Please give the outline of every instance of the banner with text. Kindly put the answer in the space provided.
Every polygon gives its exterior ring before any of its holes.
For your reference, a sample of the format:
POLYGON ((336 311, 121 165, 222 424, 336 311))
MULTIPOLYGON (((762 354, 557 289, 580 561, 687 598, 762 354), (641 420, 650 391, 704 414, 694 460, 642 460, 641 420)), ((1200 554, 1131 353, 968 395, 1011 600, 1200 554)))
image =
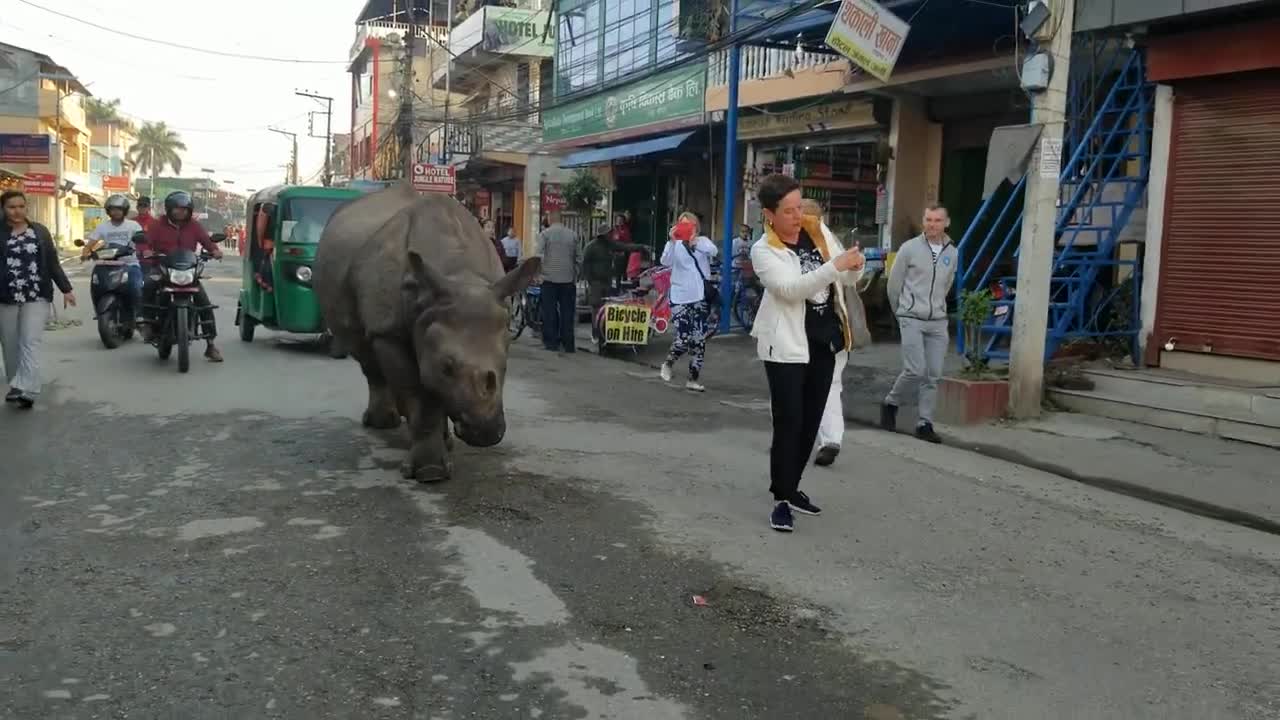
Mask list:
POLYGON ((41 134, 0 134, 0 162, 28 164, 46 164, 50 162, 51 154, 51 140, 49 135, 41 134))
POLYGON ((604 308, 605 317, 604 322, 605 343, 610 344, 647 345, 651 313, 649 306, 634 304, 607 304, 604 308))
POLYGON ((56 175, 51 173, 27 173, 27 179, 23 181, 24 191, 30 195, 35 195, 52 196, 56 194, 56 175))
POLYGON ((596 94, 582 100, 543 110, 543 142, 554 143, 591 136, 612 134, 618 137, 641 134, 645 131, 659 131, 701 122, 704 113, 706 66, 705 62, 657 74, 631 84, 596 94))
POLYGON ((448 165, 436 165, 420 163, 414 163, 412 170, 412 187, 419 192, 438 192, 452 195, 456 194, 456 170, 454 166, 448 165))
POLYGON ((844 0, 830 28, 825 41, 828 46, 847 57, 868 73, 882 81, 888 81, 904 44, 911 26, 873 0, 844 0))

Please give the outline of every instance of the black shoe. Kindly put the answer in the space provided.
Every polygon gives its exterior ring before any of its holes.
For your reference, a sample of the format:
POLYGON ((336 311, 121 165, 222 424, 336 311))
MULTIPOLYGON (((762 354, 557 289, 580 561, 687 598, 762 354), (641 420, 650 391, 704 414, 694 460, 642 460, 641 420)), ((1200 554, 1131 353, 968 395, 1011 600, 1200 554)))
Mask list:
POLYGON ((815 465, 824 467, 832 465, 839 453, 840 448, 835 446, 825 446, 819 449, 814 461, 815 465))
POLYGON ((33 408, 35 400, 32 396, 22 395, 15 400, 16 404, 19 409, 29 410, 33 408))
POLYGON ((772 529, 781 532, 792 532, 794 528, 794 520, 791 507, 787 502, 779 502, 775 504, 770 516, 770 524, 772 529))
POLYGON ((812 503, 807 495, 803 492, 797 491, 790 501, 787 504, 794 510, 804 514, 816 516, 821 514, 821 509, 812 503))
POLYGON ((880 425, 882 429, 890 431, 896 431, 898 406, 887 403, 882 403, 880 410, 880 425))
POLYGON ((915 432, 917 437, 928 442, 936 444, 940 444, 944 441, 935 431, 931 423, 922 423, 917 428, 915 432))
POLYGON ((17 403, 22 395, 22 391, 15 389, 10 389, 7 393, 5 397, 5 403, 17 403))

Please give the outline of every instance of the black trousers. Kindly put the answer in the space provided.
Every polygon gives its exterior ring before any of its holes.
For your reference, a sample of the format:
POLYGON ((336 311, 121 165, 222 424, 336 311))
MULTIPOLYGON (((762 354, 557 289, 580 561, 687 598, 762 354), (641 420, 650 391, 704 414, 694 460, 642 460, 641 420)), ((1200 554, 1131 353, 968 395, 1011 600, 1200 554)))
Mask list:
POLYGON ((557 350, 562 348, 569 353, 576 350, 575 336, 577 291, 575 283, 558 283, 544 281, 541 286, 541 305, 543 320, 542 334, 544 346, 548 349, 557 350))
POLYGON ((770 490, 776 502, 790 500, 796 492, 814 446, 827 400, 834 372, 835 356, 828 345, 809 342, 809 363, 764 362, 769 387, 773 427, 770 457, 770 490))

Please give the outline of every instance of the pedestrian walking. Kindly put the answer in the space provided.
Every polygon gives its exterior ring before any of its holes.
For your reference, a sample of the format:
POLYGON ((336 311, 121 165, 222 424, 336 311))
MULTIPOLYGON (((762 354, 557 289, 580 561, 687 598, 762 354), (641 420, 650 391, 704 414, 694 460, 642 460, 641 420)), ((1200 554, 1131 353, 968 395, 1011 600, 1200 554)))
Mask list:
POLYGON ((576 235, 560 222, 558 213, 553 213, 551 225, 540 234, 536 253, 541 259, 542 286, 541 295, 543 322, 542 332, 544 348, 550 351, 576 352, 575 328, 576 322, 576 276, 579 263, 579 249, 576 235))
MULTIPOLYGON (((836 353, 832 380, 817 437, 818 450, 813 463, 820 466, 830 466, 839 454, 845 426, 842 401, 843 373, 853 350, 871 343, 865 316, 865 311, 856 285, 842 285, 839 289, 843 296, 851 333, 850 349, 836 353)), ((825 223, 823 210, 816 200, 806 199, 802 201, 802 211, 806 216, 818 218, 821 223, 821 229, 830 246, 843 248, 843 245, 825 223)))
POLYGON ((700 234, 697 216, 690 212, 683 212, 670 232, 669 237, 660 259, 662 265, 671 268, 670 300, 675 336, 666 359, 660 369, 660 376, 666 382, 671 382, 674 363, 687 352, 691 355, 685 389, 701 393, 706 389, 699 381, 705 358, 705 349, 710 303, 718 300, 718 293, 712 292, 710 259, 719 251, 710 239, 700 234))
POLYGON ((914 389, 918 390, 919 417, 915 432, 918 438, 934 443, 943 442, 932 426, 937 392, 949 340, 949 323, 947 315, 947 300, 955 277, 958 253, 946 232, 950 222, 947 209, 940 205, 932 205, 925 209, 922 234, 905 242, 898 251, 888 277, 888 298, 899 323, 903 369, 881 406, 880 423, 885 430, 896 430, 898 408, 904 395, 914 389))
POLYGON ((790 176, 778 174, 765 177, 757 193, 765 219, 765 236, 753 245, 750 259, 765 292, 751 334, 757 338, 758 357, 764 362, 770 397, 773 430, 770 454, 770 489, 774 501, 770 515, 770 527, 781 532, 793 531, 794 511, 817 516, 821 511, 798 486, 808 463, 828 399, 837 353, 850 349, 851 334, 841 286, 856 284, 865 262, 857 247, 844 252, 823 231, 820 220, 802 215, 800 184, 790 176))
POLYGON ((4 218, 2 230, 4 262, 0 279, 0 343, 8 388, 5 401, 24 409, 32 408, 41 390, 39 353, 45 326, 50 314, 54 285, 63 295, 64 307, 76 305, 76 299, 72 287, 63 270, 48 228, 28 220, 26 197, 21 191, 7 191, 0 195, 4 218))

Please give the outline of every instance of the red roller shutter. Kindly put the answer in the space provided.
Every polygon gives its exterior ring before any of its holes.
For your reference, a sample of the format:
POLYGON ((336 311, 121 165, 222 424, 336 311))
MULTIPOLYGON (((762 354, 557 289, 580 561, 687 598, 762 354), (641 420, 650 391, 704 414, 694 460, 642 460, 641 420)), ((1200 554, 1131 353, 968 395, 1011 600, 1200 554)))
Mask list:
POLYGON ((1175 337, 1177 349, 1280 361, 1280 70, 1266 70, 1180 82, 1174 85, 1174 111, 1164 233, 1154 341, 1160 345, 1175 337))

